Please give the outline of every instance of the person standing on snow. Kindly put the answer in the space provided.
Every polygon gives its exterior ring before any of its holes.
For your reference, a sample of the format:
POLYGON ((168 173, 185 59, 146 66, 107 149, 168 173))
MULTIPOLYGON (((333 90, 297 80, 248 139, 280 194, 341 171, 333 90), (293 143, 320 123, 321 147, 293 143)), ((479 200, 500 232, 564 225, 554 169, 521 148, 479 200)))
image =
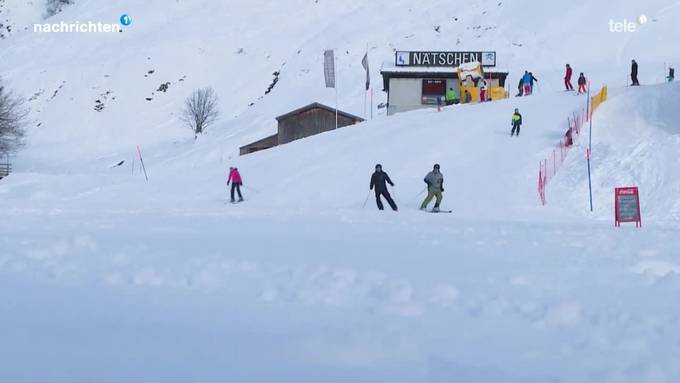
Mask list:
POLYGON ((521 77, 518 84, 518 94, 514 97, 519 97, 523 96, 523 77, 521 77))
POLYGON ((669 67, 669 74, 667 78, 668 82, 673 82, 674 80, 674 75, 675 69, 671 67, 670 69, 669 67))
POLYGON ((373 190, 375 186, 375 193, 377 206, 379 210, 384 210, 384 208, 381 199, 381 195, 385 198, 390 206, 394 211, 398 211, 398 208, 396 204, 393 200, 390 194, 386 185, 388 183, 394 187, 394 184, 389 177, 387 173, 382 171, 382 166, 379 164, 377 164, 374 172, 371 178, 370 185, 370 189, 373 190))
POLYGON ((537 78, 535 77, 534 76, 532 72, 529 72, 529 77, 531 93, 533 93, 534 82, 538 82, 537 78))
POLYGON ((447 106, 460 103, 459 102, 459 98, 452 86, 448 90, 445 95, 446 103, 447 106))
POLYGON ((578 94, 582 94, 587 92, 586 86, 587 84, 587 80, 582 72, 581 72, 579 77, 578 80, 578 94))
POLYGON ((573 91, 574 89, 572 84, 571 83, 572 73, 572 69, 569 64, 566 64, 566 72, 564 80, 566 90, 569 91, 573 91))
POLYGON ((241 176, 237 168, 235 167, 230 167, 230 170, 227 182, 227 186, 231 185, 231 192, 230 194, 232 203, 235 203, 235 190, 238 194, 239 198, 238 202, 244 201, 241 192, 240 188, 243 184, 241 176))
POLYGON ((522 117, 517 108, 516 108, 513 115, 512 116, 511 123, 512 127, 511 136, 512 136, 516 133, 518 137, 520 133, 520 128, 522 124, 522 117))
POLYGON ((522 78, 523 89, 523 93, 526 97, 527 96, 531 94, 531 83, 532 85, 531 74, 527 71, 526 70, 522 78))
POLYGON ((487 87, 488 87, 487 81, 482 77, 483 78, 480 78, 477 85, 480 90, 480 102, 485 102, 486 100, 487 87))
POLYGON ((640 86, 640 84, 638 80, 638 66, 637 62, 633 59, 632 61, 631 68, 631 74, 632 86, 640 86))
POLYGON ((465 92, 464 97, 465 103, 470 103, 472 101, 472 97, 468 89, 466 89, 465 92))
POLYGON ((443 176, 440 172, 440 164, 435 164, 432 171, 425 176, 424 181, 427 185, 428 194, 427 196, 421 205, 420 209, 423 210, 427 209, 427 205, 436 197, 436 201, 432 212, 439 212, 439 208, 442 200, 442 192, 444 191, 443 184, 443 176))

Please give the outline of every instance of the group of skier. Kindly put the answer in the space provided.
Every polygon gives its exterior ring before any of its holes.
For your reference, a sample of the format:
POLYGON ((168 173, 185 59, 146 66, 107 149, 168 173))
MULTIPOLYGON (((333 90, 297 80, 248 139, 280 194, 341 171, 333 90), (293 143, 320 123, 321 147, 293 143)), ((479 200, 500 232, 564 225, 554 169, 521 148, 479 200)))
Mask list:
MULTIPOLYGON (((387 173, 383 171, 381 164, 377 164, 371 178, 369 188, 375 192, 376 203, 379 210, 385 210, 381 198, 385 198, 391 209, 398 212, 398 207, 388 189, 387 185, 396 186, 387 173)), ((443 185, 443 178, 439 164, 435 164, 432 171, 425 176, 424 181, 427 185, 427 196, 420 206, 420 210, 426 210, 429 204, 435 199, 435 204, 432 212, 439 212, 444 190, 443 185)), ((231 167, 227 181, 227 185, 232 185, 230 194, 232 203, 244 201, 240 188, 243 184, 242 177, 236 167, 231 167), (238 194, 239 200, 235 200, 235 193, 238 194)), ((519 96, 532 95, 534 83, 538 82, 533 73, 526 70, 519 83, 519 96)), ((511 118, 511 136, 519 136, 522 123, 522 116, 516 107, 511 118)), ((566 91, 574 91, 571 81, 573 70, 570 64, 566 64, 566 70, 564 81, 566 91)), ((577 81, 579 94, 587 93, 588 82, 583 72, 581 72, 577 81)), ((639 86, 638 75, 638 63, 632 59, 631 70, 631 75, 632 86, 639 86)), ((459 99, 454 89, 450 88, 446 94, 446 105, 459 104, 459 99)), ((669 82, 674 81, 674 69, 669 67, 669 74, 667 78, 669 82)), ((482 78, 483 83, 478 85, 482 91, 486 90, 487 82, 482 78)), ((483 102, 486 96, 483 91, 480 95, 483 102)))
MULTIPOLYGON (((389 191, 387 185, 395 186, 387 173, 382 168, 382 164, 377 164, 374 172, 371 177, 369 188, 375 192, 376 203, 379 210, 385 210, 381 198, 384 197, 394 212, 399 210, 389 191)), ((444 189, 443 186, 443 176, 440 170, 440 164, 435 164, 432 171, 425 176, 424 181, 427 185, 427 195, 420 207, 421 210, 426 210, 431 201, 435 198, 435 205, 431 212, 440 212, 440 206, 442 201, 444 189)))
MULTIPOLYGON (((468 76, 464 83, 466 87, 470 87, 475 86, 479 89, 479 101, 482 102, 489 101, 489 97, 488 92, 489 88, 489 84, 485 78, 481 77, 474 81, 471 76, 468 76)), ((461 100, 456 92, 453 87, 449 87, 445 94, 445 104, 448 106, 458 104, 462 101, 461 100)), ((464 93, 462 99, 464 103, 469 103, 474 99, 467 88, 464 93)))
MULTIPOLYGON (((573 70, 570 64, 566 64, 566 71, 564 81, 566 91, 573 91, 574 89, 571 83, 572 73, 573 75, 573 70)), ((587 86, 588 82, 583 72, 581 72, 577 81, 578 89, 578 94, 582 94, 587 93, 587 86)))
POLYGON ((538 79, 534 76, 532 72, 526 71, 520 79, 518 86, 518 97, 532 95, 535 83, 538 83, 538 79))
MULTIPOLYGON (((393 188, 395 185, 387 173, 383 171, 382 165, 377 164, 374 172, 371 177, 369 188, 375 192, 376 203, 379 210, 384 210, 384 206, 381 199, 383 196, 393 211, 398 211, 398 207, 391 195, 386 184, 390 184, 393 188)), ((435 199, 435 204, 432 212, 440 212, 440 205, 443 197, 442 194, 444 192, 443 183, 443 176, 440 170, 440 164, 435 164, 432 171, 425 176, 424 181, 427 185, 427 196, 420 206, 420 210, 426 210, 432 199, 435 199)), ((231 203, 235 203, 244 201, 240 188, 243 184, 241 175, 236 167, 230 167, 229 174, 227 180, 227 186, 231 185, 231 203), (235 198, 235 193, 238 194, 238 202, 235 198)))

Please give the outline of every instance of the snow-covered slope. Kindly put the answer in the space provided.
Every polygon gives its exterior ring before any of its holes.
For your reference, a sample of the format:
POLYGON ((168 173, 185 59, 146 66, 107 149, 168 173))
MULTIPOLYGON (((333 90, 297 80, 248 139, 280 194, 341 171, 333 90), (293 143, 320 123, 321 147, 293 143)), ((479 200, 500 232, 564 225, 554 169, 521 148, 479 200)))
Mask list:
MULTIPOLYGON (((639 185, 642 195, 642 208, 649 221, 676 224, 680 215, 680 180, 677 176, 680 172, 680 112, 676 106, 680 95, 680 83, 674 83, 617 92, 597 112, 593 121, 593 146, 592 150, 594 205, 595 216, 604 219, 613 219, 613 187, 639 185)), ((587 172, 585 158, 585 145, 588 137, 584 137, 578 150, 569 157, 564 169, 548 190, 553 203, 570 205, 584 211, 588 208, 587 172)))
MULTIPOLYGON (((497 50, 499 65, 510 70, 514 77, 526 68, 534 71, 544 92, 560 89, 564 62, 588 74, 594 84, 624 85, 631 57, 638 58, 643 84, 661 80, 664 62, 680 62, 675 51, 657 48, 674 45, 680 8, 661 1, 619 3, 615 10, 605 3, 589 2, 546 3, 526 0, 513 2, 479 1, 458 4, 447 1, 432 1, 416 6, 410 1, 378 1, 356 0, 337 2, 297 0, 244 3, 218 2, 206 0, 169 2, 158 0, 141 2, 128 0, 109 4, 94 2, 76 2, 48 22, 91 21, 116 22, 122 13, 130 14, 134 23, 121 34, 38 34, 21 29, 0 43, 0 73, 8 84, 32 99, 33 118, 29 147, 17 163, 20 169, 72 168, 99 157, 131 151, 137 143, 147 147, 192 139, 176 117, 185 97, 196 87, 213 85, 221 99, 222 121, 212 129, 212 140, 219 140, 229 155, 235 155, 237 146, 265 136, 275 129, 274 116, 316 100, 332 105, 334 93, 322 87, 322 49, 335 47, 339 53, 340 108, 363 115, 363 79, 360 61, 368 43, 377 103, 385 100, 379 76, 381 62, 393 60, 393 50, 426 49, 497 50), (610 33, 609 20, 634 19, 643 12, 651 20, 636 33, 610 33), (281 78, 271 94, 263 95, 279 70, 281 78), (155 91, 164 82, 171 82, 168 93, 155 91), (102 113, 94 110, 96 99, 105 103, 102 113)), ((12 0, 4 6, 15 14, 32 5, 12 0)))
MULTIPOLYGON (((606 3, 602 2, 476 1, 465 3, 361 0, 260 2, 125 0, 109 3, 81 0, 51 20, 116 21, 122 12, 131 15, 134 24, 117 35, 38 35, 20 30, 0 43, 0 74, 9 85, 25 94, 33 110, 27 147, 13 160, 17 171, 0 184, 0 381, 325 382, 674 382, 680 379, 678 309, 671 304, 680 286, 679 199, 678 84, 648 85, 661 80, 664 62, 680 62, 674 46, 679 8, 664 1, 606 3), (501 64, 515 75, 527 67, 540 78, 540 89, 532 97, 387 116, 243 157, 236 156, 239 146, 274 132, 276 115, 316 100, 333 105, 334 93, 323 87, 322 50, 334 46, 340 53, 340 108, 362 115, 364 74, 359 63, 368 42, 376 91, 380 61, 392 59, 393 49, 495 49, 501 64), (584 107, 585 98, 561 92, 561 69, 566 62, 610 88, 610 100, 595 113, 593 133, 594 213, 588 212, 583 136, 548 189, 548 207, 540 207, 536 189, 537 166, 564 134, 567 115, 584 107), (221 97, 222 119, 196 142, 176 117, 183 100, 195 87, 212 85, 221 97), (613 229, 611 208, 613 187, 637 183, 642 193, 644 227, 613 229), (423 175, 439 162, 446 178, 444 206, 455 209, 454 215, 419 213, 423 175), (367 186, 374 164, 381 162, 397 185, 392 190, 401 212, 377 212, 367 186), (246 204, 226 205, 225 175, 230 165, 237 165, 245 178, 246 204), (634 18, 644 12, 652 21, 634 35, 608 32, 608 19, 634 18), (631 56, 639 60, 642 88, 623 88, 631 56), (520 137, 509 137, 510 114, 519 107, 525 120, 520 137), (132 162, 136 145, 141 145, 150 179, 147 183, 132 162), (281 78, 269 95, 262 96, 278 70, 281 78), (171 82, 168 93, 154 91, 164 82, 171 82), (94 111, 96 99, 105 104, 102 112, 94 111)), ((33 3, 6 0, 31 23, 33 3)))

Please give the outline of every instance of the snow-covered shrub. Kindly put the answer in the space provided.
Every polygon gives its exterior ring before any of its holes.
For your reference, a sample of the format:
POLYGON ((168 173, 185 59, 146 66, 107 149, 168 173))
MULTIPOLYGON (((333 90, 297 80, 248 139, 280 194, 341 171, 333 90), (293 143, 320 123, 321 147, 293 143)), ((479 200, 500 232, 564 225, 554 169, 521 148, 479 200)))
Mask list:
POLYGON ((218 99, 213 88, 209 87, 195 90, 185 101, 185 106, 180 118, 192 129, 196 137, 200 134, 218 118, 218 99))
POLYGON ((22 98, 14 96, 9 90, 0 85, 0 156, 4 156, 12 153, 19 149, 23 143, 25 131, 24 127, 28 111, 25 107, 24 101, 22 98))

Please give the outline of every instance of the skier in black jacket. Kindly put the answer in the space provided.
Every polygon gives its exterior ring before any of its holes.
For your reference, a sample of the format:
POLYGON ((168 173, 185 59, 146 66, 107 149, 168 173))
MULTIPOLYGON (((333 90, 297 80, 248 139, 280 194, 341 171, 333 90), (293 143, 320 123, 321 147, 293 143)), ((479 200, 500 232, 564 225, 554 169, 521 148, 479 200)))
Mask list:
POLYGON ((390 206, 394 211, 398 211, 398 208, 396 204, 393 200, 387 188, 386 183, 389 183, 392 187, 394 184, 389 177, 388 174, 382 171, 382 166, 379 164, 377 164, 374 172, 371 178, 370 185, 370 189, 373 190, 375 186, 376 203, 379 210, 384 210, 384 208, 381 199, 381 195, 385 197, 390 206))
POLYGON ((632 59, 631 70, 631 74, 632 86, 639 86, 640 84, 638 80, 638 65, 636 61, 632 59))

